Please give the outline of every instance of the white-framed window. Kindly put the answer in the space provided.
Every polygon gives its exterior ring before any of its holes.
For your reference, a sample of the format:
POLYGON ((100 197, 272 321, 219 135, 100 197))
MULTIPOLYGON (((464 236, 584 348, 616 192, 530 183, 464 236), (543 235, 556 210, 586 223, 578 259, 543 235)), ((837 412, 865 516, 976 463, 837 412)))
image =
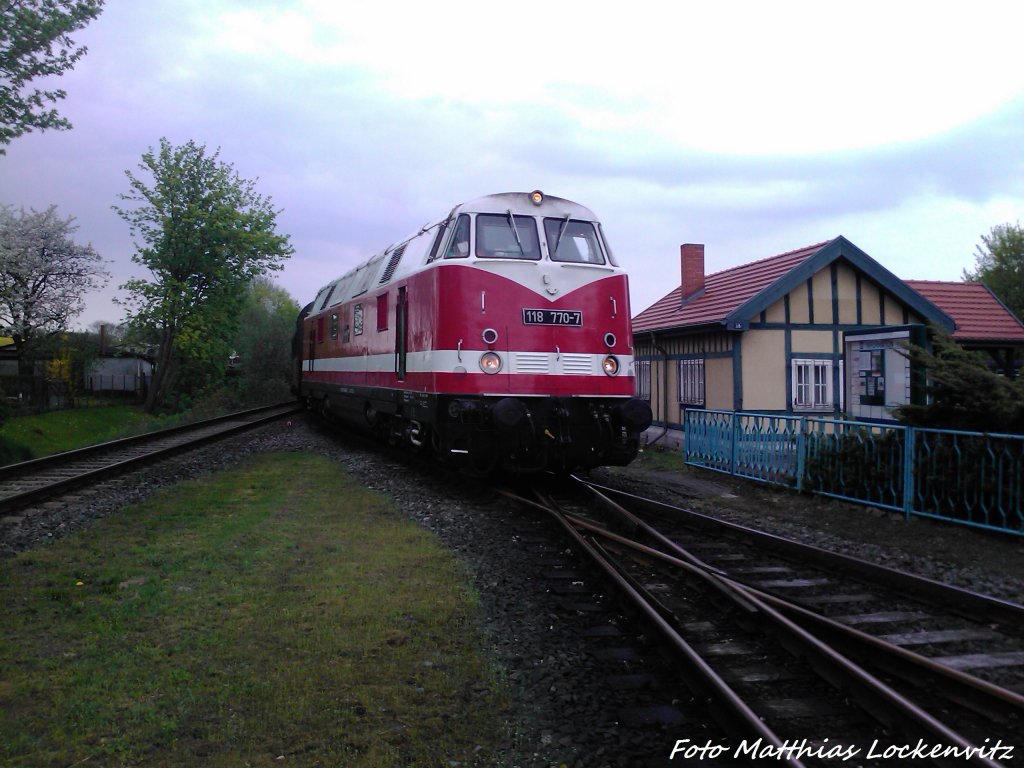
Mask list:
POLYGON ((833 371, 834 365, 831 360, 801 359, 792 359, 792 402, 794 410, 831 410, 833 406, 833 371))
POLYGON ((703 406, 705 402, 705 372, 704 359, 685 359, 679 361, 679 400, 682 405, 690 405, 703 406))
POLYGON ((649 401, 651 400, 651 361, 634 361, 635 389, 635 394, 638 399, 649 401))

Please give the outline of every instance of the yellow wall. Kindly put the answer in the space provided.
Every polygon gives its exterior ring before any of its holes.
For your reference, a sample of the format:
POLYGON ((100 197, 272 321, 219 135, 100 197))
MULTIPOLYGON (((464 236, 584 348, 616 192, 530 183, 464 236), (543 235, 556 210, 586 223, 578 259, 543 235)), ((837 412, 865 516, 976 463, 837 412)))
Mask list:
MULTIPOLYGON (((651 405, 655 420, 681 424, 684 406, 679 403, 678 380, 679 360, 668 360, 667 399, 665 393, 664 361, 654 359, 651 366, 651 405), (667 419, 664 411, 666 400, 668 404, 667 419)), ((705 408, 712 409, 729 410, 733 409, 733 362, 731 357, 705 358, 705 408)))
POLYGON ((784 300, 780 299, 780 300, 771 305, 766 312, 766 322, 781 323, 785 322, 785 309, 784 300))
POLYGON ((844 263, 839 262, 838 266, 837 285, 839 309, 839 323, 844 324, 855 324, 857 320, 856 291, 856 274, 854 270, 844 263))
POLYGON ((731 358, 714 358, 705 360, 705 405, 707 409, 728 410, 733 410, 733 362, 731 358))
POLYGON ((886 325, 899 325, 903 323, 904 313, 904 305, 894 297, 888 294, 884 297, 885 301, 885 321, 886 325))
POLYGON ((790 323, 805 323, 809 322, 809 307, 807 299, 807 291, 806 284, 802 284, 789 293, 790 311, 790 323))
POLYGON ((791 349, 793 356, 810 353, 822 353, 831 354, 833 350, 833 335, 831 330, 826 331, 792 330, 791 349))
POLYGON ((670 359, 667 364, 668 368, 667 383, 665 373, 665 361, 659 359, 651 362, 651 406, 655 420, 676 423, 681 422, 681 412, 678 394, 678 362, 670 359), (668 413, 663 413, 667 401, 668 413))
POLYGON ((832 299, 831 271, 828 267, 815 273, 812 279, 813 301, 813 315, 815 324, 826 323, 832 323, 833 318, 832 311, 833 304, 832 299))
POLYGON ((862 278, 861 285, 862 322, 867 325, 879 324, 881 312, 880 305, 880 295, 877 287, 872 281, 862 278))
POLYGON ((743 410, 781 410, 786 408, 788 399, 786 388, 785 332, 781 330, 750 330, 743 334, 742 349, 743 410))
POLYGON ((668 418, 670 422, 678 423, 682 421, 682 409, 679 402, 679 367, 678 362, 674 360, 667 361, 668 368, 667 399, 669 411, 668 418))

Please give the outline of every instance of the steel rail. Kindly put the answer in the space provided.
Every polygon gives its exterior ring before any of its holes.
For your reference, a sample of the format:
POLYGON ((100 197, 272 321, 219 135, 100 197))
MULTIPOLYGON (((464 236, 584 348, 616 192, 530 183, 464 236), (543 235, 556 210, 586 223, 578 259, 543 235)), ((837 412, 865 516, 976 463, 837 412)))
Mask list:
MULTIPOLYGON (((518 502, 532 506, 550 515, 606 575, 613 580, 634 607, 641 611, 659 631, 663 639, 677 651, 686 662, 685 670, 688 684, 694 692, 709 698, 712 711, 718 714, 717 720, 736 735, 745 738, 753 734, 780 750, 784 750, 784 740, 780 739, 729 685, 670 624, 658 609, 642 597, 634 587, 599 549, 581 535, 558 509, 538 492, 543 504, 502 490, 504 495, 518 502)), ((787 763, 795 768, 803 768, 804 764, 797 759, 787 759, 787 763)))
POLYGON ((947 690, 950 696, 969 705, 981 714, 998 719, 1006 719, 1006 713, 997 705, 1004 704, 1024 715, 1024 695, 948 666, 922 655, 807 609, 777 596, 743 585, 746 589, 802 623, 813 625, 831 636, 831 644, 841 644, 855 653, 880 652, 886 656, 869 655, 868 663, 911 682, 936 684, 947 690), (907 664, 912 665, 913 670, 907 668, 907 664))
POLYGON ((191 430, 229 420, 242 418, 270 410, 293 406, 299 411, 299 405, 290 401, 230 413, 204 420, 153 431, 61 452, 17 463, 0 466, 0 480, 10 476, 28 474, 49 466, 57 465, 114 449, 174 435, 191 430))
MULTIPOLYGON (((940 663, 909 650, 824 616, 772 594, 763 591, 728 576, 715 573, 733 587, 767 603, 803 622, 814 625, 849 642, 871 646, 857 650, 879 651, 894 658, 890 665, 875 656, 870 659, 870 664, 882 666, 888 671, 902 677, 916 679, 900 663, 908 663, 918 668, 923 675, 930 675, 931 683, 939 680, 948 685, 957 698, 969 697, 981 713, 990 716, 1006 716, 993 707, 994 703, 1006 704, 1024 713, 1024 696, 1015 692, 940 663)), ((660 560, 672 566, 689 567, 691 563, 666 552, 608 530, 588 520, 569 515, 570 522, 578 526, 640 553, 660 560)))
POLYGON ((867 713, 887 726, 898 722, 913 733, 924 732, 964 751, 971 764, 993 767, 1001 764, 979 754, 982 749, 873 675, 868 671, 783 614, 748 586, 727 577, 664 536, 589 484, 583 483, 633 534, 637 529, 653 536, 658 543, 671 549, 674 554, 669 554, 614 533, 601 526, 565 513, 559 513, 563 527, 578 525, 583 529, 653 555, 703 580, 721 584, 719 591, 732 598, 744 610, 755 609, 773 632, 800 646, 806 654, 815 659, 812 664, 825 678, 836 682, 836 675, 862 704, 867 713))
POLYGON ((576 481, 602 494, 625 499, 658 513, 681 519, 698 527, 725 530, 801 560, 831 567, 839 566, 851 573, 885 585, 887 589, 899 588, 974 619, 1009 625, 1024 629, 1024 605, 954 586, 847 555, 826 550, 742 525, 722 520, 690 510, 603 486, 573 477, 576 481))
MULTIPOLYGON (((946 689, 952 696, 970 701, 978 711, 988 716, 1001 717, 1005 714, 993 704, 1006 704, 1024 714, 1024 696, 957 669, 951 667, 815 612, 784 598, 766 592, 707 563, 664 535, 584 481, 574 477, 585 488, 599 498, 604 497, 608 506, 634 530, 641 530, 664 548, 659 551, 668 554, 727 579, 731 583, 788 614, 805 625, 810 624, 826 632, 846 647, 863 653, 868 649, 885 654, 889 660, 872 656, 869 663, 907 680, 926 678, 946 689), (904 665, 910 664, 916 675, 904 665)), ((619 543, 630 545, 630 540, 622 539, 619 543)))
MULTIPOLYGON (((768 603, 783 600, 766 595, 729 578, 703 571, 713 579, 720 580, 745 598, 746 602, 807 651, 840 672, 846 680, 849 689, 861 694, 867 713, 884 724, 890 726, 894 720, 913 727, 918 726, 933 736, 947 741, 964 750, 978 749, 970 741, 938 720, 857 664, 832 648, 799 625, 784 616, 768 603), (882 711, 889 713, 889 721, 881 717, 882 711)), ((667 564, 699 577, 701 567, 572 515, 566 515, 567 522, 639 552, 661 560, 667 564)), ((970 760, 972 764, 994 767, 1002 764, 974 754, 970 760)), ((729 590, 719 590, 727 594, 729 590)), ((828 679, 830 675, 822 673, 828 679)))
POLYGON ((9 466, 10 469, 23 468, 29 472, 9 473, 28 477, 34 472, 112 450, 159 441, 253 415, 260 412, 273 411, 267 415, 244 421, 213 432, 208 432, 195 438, 150 451, 48 483, 42 486, 0 498, 0 514, 11 512, 55 495, 77 486, 94 482, 132 467, 138 466, 248 430, 267 422, 303 409, 297 404, 264 407, 235 413, 200 422, 100 444, 9 466))

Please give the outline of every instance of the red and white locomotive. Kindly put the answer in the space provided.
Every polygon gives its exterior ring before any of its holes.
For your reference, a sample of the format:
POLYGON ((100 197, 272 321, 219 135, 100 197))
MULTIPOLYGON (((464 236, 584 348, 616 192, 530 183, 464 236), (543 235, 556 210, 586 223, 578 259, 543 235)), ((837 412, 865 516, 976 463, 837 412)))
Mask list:
POLYGON ((613 258, 595 214, 582 205, 536 192, 489 195, 454 207, 447 216, 392 246, 322 288, 300 316, 295 347, 299 360, 299 396, 331 418, 421 448, 480 473, 499 468, 529 471, 628 464, 636 455, 639 436, 652 420, 648 403, 634 398, 633 354, 627 276, 613 258))

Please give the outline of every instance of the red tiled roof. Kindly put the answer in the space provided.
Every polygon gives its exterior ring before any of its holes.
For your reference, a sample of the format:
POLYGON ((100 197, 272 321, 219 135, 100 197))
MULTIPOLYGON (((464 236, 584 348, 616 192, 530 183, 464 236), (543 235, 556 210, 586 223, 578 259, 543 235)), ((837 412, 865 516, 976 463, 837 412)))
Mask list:
POLYGON ((728 269, 706 276, 704 291, 683 304, 680 286, 633 318, 633 334, 654 330, 723 322, 729 314, 796 267, 813 256, 831 240, 728 269))
POLYGON ((977 282, 957 282, 906 280, 908 285, 954 319, 956 326, 953 336, 957 341, 974 341, 1007 342, 1015 344, 1024 344, 1024 325, 991 292, 984 284, 977 282))

